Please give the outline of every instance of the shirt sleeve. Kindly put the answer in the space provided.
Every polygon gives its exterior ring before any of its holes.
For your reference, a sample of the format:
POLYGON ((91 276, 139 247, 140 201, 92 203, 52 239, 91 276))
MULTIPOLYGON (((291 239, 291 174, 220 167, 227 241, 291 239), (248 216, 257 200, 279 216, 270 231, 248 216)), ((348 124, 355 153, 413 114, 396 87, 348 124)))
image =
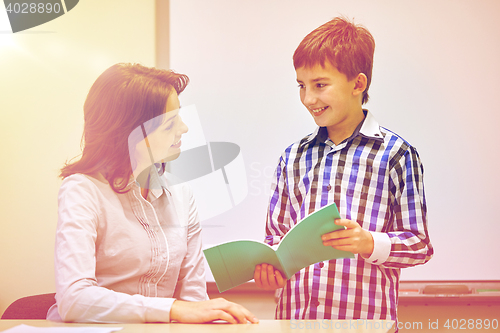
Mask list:
POLYGON ((99 286, 96 276, 96 254, 97 226, 99 214, 99 207, 97 191, 94 184, 83 177, 75 177, 71 176, 64 180, 59 193, 59 217, 56 235, 55 254, 56 297, 57 305, 49 311, 47 319, 52 320, 61 320, 67 322, 82 322, 105 323, 128 322, 170 322, 170 306, 176 300, 172 298, 148 297, 137 294, 131 295, 115 291, 99 286))
POLYGON ((193 193, 189 187, 185 186, 185 201, 188 206, 188 225, 187 248, 187 253, 182 262, 174 297, 181 300, 188 301, 201 301, 208 300, 208 296, 206 292, 206 288, 205 269, 202 251, 202 242, 201 227, 196 204, 193 193))
POLYGON ((266 235, 265 242, 269 245, 273 246, 278 244, 284 236, 290 229, 290 209, 289 194, 286 179, 286 164, 282 156, 276 169, 271 187, 271 197, 268 209, 266 223, 266 235))
POLYGON ((416 265, 423 264, 430 260, 433 254, 433 248, 430 242, 427 227, 427 210, 424 191, 423 178, 423 167, 416 149, 410 146, 403 155, 394 157, 394 161, 390 171, 390 180, 392 223, 389 227, 388 234, 391 243, 390 252, 386 261, 381 264, 387 267, 398 268, 411 267, 416 265))
POLYGON ((372 254, 368 258, 364 258, 361 254, 359 254, 365 261, 372 264, 376 264, 385 262, 390 255, 391 243, 390 239, 387 233, 379 232, 369 231, 371 234, 374 242, 374 246, 372 254))

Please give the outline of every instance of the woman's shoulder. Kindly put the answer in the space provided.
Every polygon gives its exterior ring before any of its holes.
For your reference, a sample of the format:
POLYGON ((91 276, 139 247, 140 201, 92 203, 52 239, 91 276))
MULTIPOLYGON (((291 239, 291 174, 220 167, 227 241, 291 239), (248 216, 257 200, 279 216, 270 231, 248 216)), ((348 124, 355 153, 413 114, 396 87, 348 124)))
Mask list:
POLYGON ((110 186, 97 178, 89 175, 77 173, 69 176, 64 179, 61 184, 60 191, 59 190, 60 195, 64 193, 78 193, 82 195, 86 195, 97 196, 101 193, 106 193, 112 190, 110 186))
POLYGON ((58 195, 59 227, 78 224, 79 226, 86 225, 90 225, 92 229, 97 228, 99 219, 106 200, 106 194, 102 192, 92 179, 91 177, 83 174, 73 174, 63 179, 58 195))
POLYGON ((68 187, 87 186, 91 184, 91 183, 90 179, 86 175, 78 173, 67 176, 67 177, 64 178, 62 182, 61 187, 68 187))

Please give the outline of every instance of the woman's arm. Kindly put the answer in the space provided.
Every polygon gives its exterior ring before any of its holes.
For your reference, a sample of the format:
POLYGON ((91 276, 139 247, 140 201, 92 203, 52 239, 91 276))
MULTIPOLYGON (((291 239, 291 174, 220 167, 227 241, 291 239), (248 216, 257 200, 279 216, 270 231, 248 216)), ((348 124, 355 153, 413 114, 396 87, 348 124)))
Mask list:
POLYGON ((183 209, 187 218, 187 252, 182 262, 176 287, 174 298, 186 301, 201 301, 208 300, 208 296, 206 292, 205 268, 202 251, 202 240, 201 227, 196 204, 192 191, 187 185, 181 184, 178 192, 174 192, 179 196, 178 208, 183 209))

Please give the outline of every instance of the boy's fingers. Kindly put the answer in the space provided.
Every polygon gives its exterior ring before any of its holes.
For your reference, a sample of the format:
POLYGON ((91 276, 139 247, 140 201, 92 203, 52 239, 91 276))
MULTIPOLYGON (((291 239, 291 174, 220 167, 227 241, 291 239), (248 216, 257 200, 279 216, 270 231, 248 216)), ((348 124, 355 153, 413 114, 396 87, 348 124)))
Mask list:
POLYGON ((336 231, 335 231, 328 233, 322 235, 322 239, 323 241, 344 238, 348 237, 349 230, 338 230, 336 231))
POLYGON ((261 273, 260 277, 261 277, 262 288, 267 289, 269 288, 268 273, 267 267, 268 265, 264 263, 262 264, 261 265, 261 273))
POLYGON ((279 270, 276 270, 275 273, 278 287, 280 287, 280 288, 284 286, 285 282, 285 280, 282 276, 279 270))
POLYGON ((335 219, 335 224, 339 225, 346 226, 346 225, 349 220, 343 219, 335 219))
POLYGON ((254 273, 254 279, 257 286, 262 289, 269 290, 274 290, 278 288, 282 288, 285 284, 286 280, 283 276, 280 271, 276 269, 271 265, 263 263, 256 266, 254 273))
POLYGON ((267 268, 267 273, 269 285, 271 288, 276 289, 277 287, 276 283, 276 279, 274 271, 274 267, 272 265, 268 265, 267 268))
POLYGON ((326 246, 331 246, 335 247, 340 246, 347 246, 352 245, 352 240, 349 238, 342 238, 340 239, 332 239, 325 241, 323 241, 323 245, 326 246))
POLYGON ((359 224, 356 222, 351 220, 345 219, 336 219, 335 222, 335 224, 344 226, 348 229, 352 228, 359 227, 359 224))
POLYGON ((324 234, 321 236, 323 242, 324 241, 329 240, 335 238, 334 234, 333 236, 334 232, 332 232, 324 234))
POLYGON ((257 287, 262 288, 261 275, 261 265, 256 265, 254 273, 254 280, 257 286, 257 287))

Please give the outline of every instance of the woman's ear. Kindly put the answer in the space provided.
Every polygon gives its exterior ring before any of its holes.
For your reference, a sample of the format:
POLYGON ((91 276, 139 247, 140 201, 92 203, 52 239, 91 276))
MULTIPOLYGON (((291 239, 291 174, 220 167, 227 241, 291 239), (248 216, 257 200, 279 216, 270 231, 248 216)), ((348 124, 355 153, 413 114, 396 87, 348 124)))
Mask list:
POLYGON ((360 72, 354 80, 355 85, 354 83, 353 95, 356 96, 363 94, 367 86, 367 78, 365 74, 360 72))

